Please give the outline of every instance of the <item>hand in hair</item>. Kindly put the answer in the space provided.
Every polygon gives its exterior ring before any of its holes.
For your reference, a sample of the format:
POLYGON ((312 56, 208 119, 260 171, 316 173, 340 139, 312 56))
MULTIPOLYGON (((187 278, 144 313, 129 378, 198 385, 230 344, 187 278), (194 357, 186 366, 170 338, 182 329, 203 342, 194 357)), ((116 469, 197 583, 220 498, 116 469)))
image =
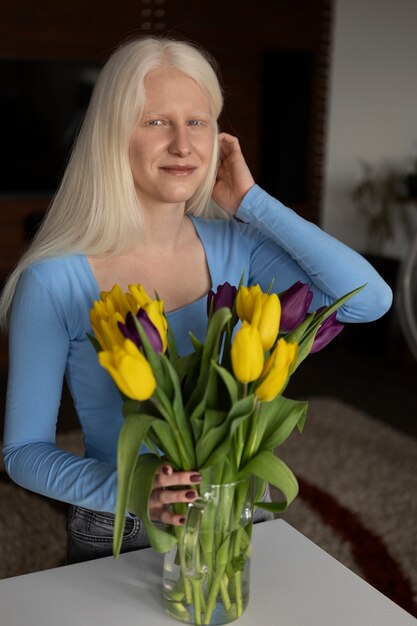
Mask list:
POLYGON ((181 471, 175 472, 170 465, 162 465, 155 479, 149 502, 149 512, 151 519, 160 521, 164 523, 178 526, 182 525, 185 521, 184 515, 174 513, 170 511, 169 505, 175 503, 189 503, 195 500, 199 493, 193 487, 201 481, 201 475, 194 471, 181 471), (185 486, 185 489, 178 489, 179 486, 185 486))
POLYGON ((235 214, 243 198, 249 189, 255 184, 254 180, 241 151, 238 139, 230 134, 224 133, 219 133, 219 147, 220 163, 218 169, 217 176, 212 195, 214 202, 224 210, 232 214, 235 214))

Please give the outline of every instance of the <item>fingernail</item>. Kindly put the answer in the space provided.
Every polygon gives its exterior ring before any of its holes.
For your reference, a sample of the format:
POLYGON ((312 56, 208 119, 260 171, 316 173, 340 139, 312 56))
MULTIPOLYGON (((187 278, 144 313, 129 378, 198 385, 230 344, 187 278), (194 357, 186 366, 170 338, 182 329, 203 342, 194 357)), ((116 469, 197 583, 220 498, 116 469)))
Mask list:
POLYGON ((178 523, 182 525, 185 524, 186 519, 185 517, 181 517, 178 521, 180 522, 178 523))
POLYGON ((200 474, 194 474, 190 476, 190 482, 195 483, 199 482, 203 479, 202 478, 200 474))
POLYGON ((188 491, 185 493, 185 497, 188 499, 194 499, 196 496, 197 495, 195 491, 188 491))
POLYGON ((170 473, 170 467, 168 466, 162 466, 162 468, 161 469, 164 474, 167 475, 170 473))

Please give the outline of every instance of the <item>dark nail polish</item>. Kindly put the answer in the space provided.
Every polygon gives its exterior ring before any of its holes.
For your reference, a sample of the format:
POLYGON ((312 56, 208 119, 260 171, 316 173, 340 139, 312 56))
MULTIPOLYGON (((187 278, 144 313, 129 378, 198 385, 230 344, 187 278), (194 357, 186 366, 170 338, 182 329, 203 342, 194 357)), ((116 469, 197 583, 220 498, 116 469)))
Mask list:
POLYGON ((168 475, 170 472, 170 468, 168 466, 164 466, 161 468, 163 473, 166 475, 168 475))
POLYGON ((188 499, 194 499, 196 496, 196 492, 194 491, 188 491, 185 493, 185 497, 188 499))
POLYGON ((181 517, 179 520, 179 522, 181 525, 185 524, 186 519, 185 517, 181 517))
POLYGON ((190 482, 195 483, 199 482, 203 479, 202 478, 200 474, 194 474, 190 476, 190 482))

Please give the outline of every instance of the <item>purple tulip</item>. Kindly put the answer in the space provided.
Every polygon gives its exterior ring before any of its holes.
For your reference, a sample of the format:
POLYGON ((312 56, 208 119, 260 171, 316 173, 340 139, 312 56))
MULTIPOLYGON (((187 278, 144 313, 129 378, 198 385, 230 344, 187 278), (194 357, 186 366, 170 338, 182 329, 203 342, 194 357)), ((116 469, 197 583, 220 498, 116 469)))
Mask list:
MULTIPOLYGON (((153 323, 152 323, 144 309, 140 308, 136 316, 140 323, 153 349, 159 353, 163 351, 163 344, 159 332, 153 323)), ((143 347, 134 319, 133 315, 130 311, 126 317, 125 324, 119 322, 118 324, 119 328, 125 337, 131 340, 139 348, 143 347)))
MULTIPOLYGON (((336 320, 336 311, 326 319, 320 327, 317 333, 312 346, 310 353, 314 353, 319 351, 331 342, 344 328, 344 324, 336 320)), ((318 309, 319 313, 322 309, 318 309)))
POLYGON ((281 307, 281 313, 280 332, 290 332, 301 324, 305 319, 307 315, 309 307, 313 298, 313 294, 310 290, 307 284, 297 281, 280 297, 281 307))
POLYGON ((207 314, 210 315, 211 304, 213 301, 213 313, 219 309, 225 307, 232 309, 236 297, 237 291, 237 287, 230 285, 227 281, 223 284, 218 286, 216 292, 210 290, 207 297, 207 314))

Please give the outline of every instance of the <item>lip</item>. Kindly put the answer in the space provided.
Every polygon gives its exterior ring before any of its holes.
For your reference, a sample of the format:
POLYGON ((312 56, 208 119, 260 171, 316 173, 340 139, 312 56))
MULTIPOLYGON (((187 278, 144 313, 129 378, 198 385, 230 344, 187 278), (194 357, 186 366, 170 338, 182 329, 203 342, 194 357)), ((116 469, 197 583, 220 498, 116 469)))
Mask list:
POLYGON ((191 165, 173 165, 169 166, 161 166, 160 169, 165 172, 171 175, 176 176, 187 176, 192 174, 197 168, 191 165))

